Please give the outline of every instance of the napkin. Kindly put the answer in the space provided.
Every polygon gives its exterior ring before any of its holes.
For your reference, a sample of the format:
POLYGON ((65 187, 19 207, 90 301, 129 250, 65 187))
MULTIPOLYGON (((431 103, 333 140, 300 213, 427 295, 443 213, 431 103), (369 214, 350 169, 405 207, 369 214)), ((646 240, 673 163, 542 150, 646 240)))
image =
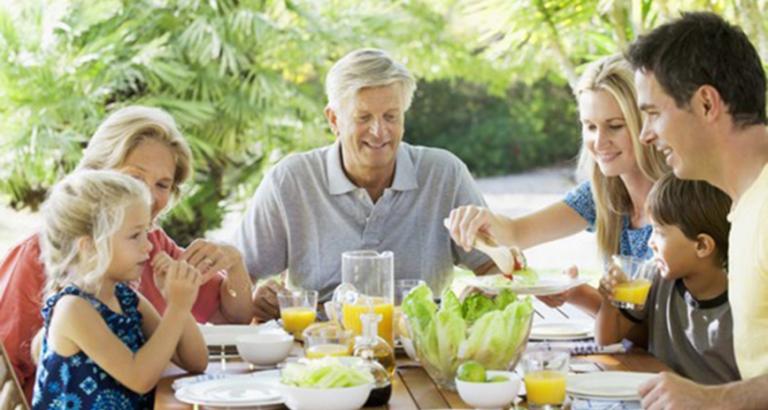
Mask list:
POLYGON ((620 343, 603 346, 598 345, 594 340, 587 340, 585 341, 554 341, 532 342, 528 342, 529 349, 536 350, 564 350, 568 351, 573 355, 608 354, 616 354, 625 353, 631 348, 632 344, 629 340, 624 340, 620 343))
POLYGON ((572 398, 571 407, 572 410, 641 410, 641 403, 638 401, 624 401, 599 399, 572 398))

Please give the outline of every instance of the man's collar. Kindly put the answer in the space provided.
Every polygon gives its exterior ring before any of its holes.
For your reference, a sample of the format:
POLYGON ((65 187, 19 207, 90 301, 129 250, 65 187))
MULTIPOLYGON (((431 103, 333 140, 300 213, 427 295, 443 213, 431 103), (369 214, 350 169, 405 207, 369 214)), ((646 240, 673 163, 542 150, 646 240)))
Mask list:
MULTIPOLYGON (((326 164, 328 183, 328 187, 330 195, 340 195, 359 189, 347 176, 343 170, 341 152, 341 142, 337 139, 335 143, 330 147, 326 154, 326 164)), ((418 188, 414 165, 407 151, 406 144, 402 141, 399 145, 396 159, 394 179, 390 189, 400 191, 412 190, 418 188)))

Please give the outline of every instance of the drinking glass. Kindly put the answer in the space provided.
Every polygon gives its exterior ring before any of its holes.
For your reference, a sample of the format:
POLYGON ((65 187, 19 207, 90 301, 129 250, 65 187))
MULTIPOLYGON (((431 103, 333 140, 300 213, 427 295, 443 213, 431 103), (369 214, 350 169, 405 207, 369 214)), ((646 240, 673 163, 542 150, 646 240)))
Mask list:
POLYGON ((395 299, 395 305, 397 306, 401 305, 403 300, 411 290, 419 285, 419 284, 424 283, 423 280, 417 279, 400 279, 395 281, 395 291, 394 295, 395 299))
POLYGON ((551 410, 560 409, 565 400, 566 394, 566 377, 569 366, 569 352, 560 350, 538 350, 525 353, 521 361, 523 372, 529 410, 551 410))
POLYGON ((313 329, 309 329, 304 334, 304 342, 305 356, 310 359, 315 358, 320 358, 328 356, 351 356, 354 339, 353 333, 336 325, 330 325, 313 329))
POLYGON ((424 282, 419 279, 400 279, 395 281, 395 309, 394 313, 395 339, 403 343, 403 338, 407 338, 409 337, 405 320, 402 314, 401 306, 402 302, 411 290, 424 282))
POLYGON ((288 332, 292 333, 296 339, 301 339, 302 331, 315 321, 318 292, 314 290, 286 290, 278 293, 278 301, 280 309, 280 313, 284 329, 288 332))
POLYGON ((618 267, 624 274, 623 276, 619 275, 619 279, 624 281, 614 286, 613 301, 613 305, 620 308, 631 309, 640 309, 644 306, 652 284, 653 278, 657 270, 655 263, 651 261, 645 260, 631 256, 621 255, 613 255, 611 267, 618 267))

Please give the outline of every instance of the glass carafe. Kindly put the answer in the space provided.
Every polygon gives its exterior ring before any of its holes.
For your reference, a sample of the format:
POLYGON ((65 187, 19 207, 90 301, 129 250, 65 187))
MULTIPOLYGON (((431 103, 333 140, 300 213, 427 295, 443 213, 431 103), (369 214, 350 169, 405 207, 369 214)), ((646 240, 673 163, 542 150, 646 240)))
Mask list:
POLYGON ((350 251, 342 253, 342 284, 334 291, 334 303, 339 311, 342 325, 357 335, 361 335, 363 328, 360 316, 365 313, 376 313, 382 318, 378 325, 378 335, 388 342, 390 347, 394 347, 393 317, 394 309, 394 270, 393 253, 389 251, 380 253, 372 250, 350 251))

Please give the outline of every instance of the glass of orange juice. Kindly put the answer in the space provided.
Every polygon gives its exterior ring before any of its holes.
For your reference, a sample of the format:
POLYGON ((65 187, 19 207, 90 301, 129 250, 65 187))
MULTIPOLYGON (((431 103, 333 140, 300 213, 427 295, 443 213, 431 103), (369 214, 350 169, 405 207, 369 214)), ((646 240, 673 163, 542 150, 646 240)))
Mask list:
POLYGON ((280 313, 284 329, 288 332, 292 333, 296 339, 301 339, 302 331, 315 321, 318 292, 314 290, 286 290, 278 293, 278 301, 280 309, 280 313))
POLYGON ((549 410, 560 409, 565 400, 566 394, 566 377, 569 366, 569 352, 560 350, 539 350, 525 353, 521 361, 524 377, 528 406, 529 410, 549 410))
POLYGON ((331 356, 351 356, 353 348, 354 338, 352 331, 344 329, 337 325, 330 324, 316 328, 307 329, 304 333, 304 342, 305 356, 310 359, 331 356))
POLYGON ((622 255, 615 255, 611 258, 613 262, 610 268, 619 268, 623 273, 623 275, 619 274, 618 277, 621 282, 614 287, 613 292, 613 304, 619 308, 632 309, 640 309, 644 306, 652 284, 653 278, 657 271, 657 267, 653 262, 630 256, 622 255))

